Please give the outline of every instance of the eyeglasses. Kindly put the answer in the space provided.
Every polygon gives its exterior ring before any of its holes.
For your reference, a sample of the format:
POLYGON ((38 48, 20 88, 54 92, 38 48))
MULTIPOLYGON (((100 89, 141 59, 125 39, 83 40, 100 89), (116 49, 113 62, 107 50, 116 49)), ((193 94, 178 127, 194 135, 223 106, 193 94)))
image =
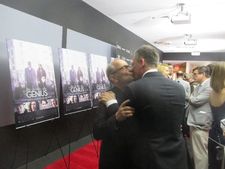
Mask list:
POLYGON ((112 74, 114 74, 124 69, 129 69, 130 67, 130 65, 125 65, 123 66, 111 73, 112 74))

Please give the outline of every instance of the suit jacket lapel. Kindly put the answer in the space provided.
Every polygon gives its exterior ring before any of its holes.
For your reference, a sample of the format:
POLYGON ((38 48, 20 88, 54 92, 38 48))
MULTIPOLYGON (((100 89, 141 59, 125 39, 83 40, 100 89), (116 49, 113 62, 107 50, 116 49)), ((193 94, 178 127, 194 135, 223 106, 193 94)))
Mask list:
POLYGON ((163 77, 163 75, 159 72, 148 72, 150 73, 146 73, 143 78, 147 78, 156 77, 163 77))
POLYGON ((198 96, 199 93, 201 89, 200 90, 201 86, 199 85, 197 86, 196 86, 195 90, 194 88, 193 96, 198 96))
POLYGON ((198 85, 197 88, 198 86, 197 92, 198 94, 202 92, 201 91, 205 89, 207 85, 208 81, 208 79, 206 80, 201 84, 198 85))
POLYGON ((119 104, 123 103, 121 102, 125 100, 124 99, 123 93, 119 88, 115 87, 111 89, 116 95, 116 98, 119 104))

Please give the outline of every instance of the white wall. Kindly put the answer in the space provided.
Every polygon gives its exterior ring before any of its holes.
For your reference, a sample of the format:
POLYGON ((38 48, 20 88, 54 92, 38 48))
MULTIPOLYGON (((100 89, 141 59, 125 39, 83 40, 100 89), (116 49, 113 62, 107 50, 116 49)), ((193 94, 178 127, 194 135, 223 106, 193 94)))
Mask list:
POLYGON ((39 18, 30 15, 0 4, 0 19, 1 23, 0 28, 0 80, 1 78, 0 87, 0 126, 8 125, 14 123, 14 114, 12 108, 12 98, 10 80, 10 76, 8 58, 6 44, 6 39, 17 39, 37 43, 53 47, 52 48, 54 53, 56 52, 57 48, 60 48, 62 43, 62 27, 58 25, 51 23, 39 18))

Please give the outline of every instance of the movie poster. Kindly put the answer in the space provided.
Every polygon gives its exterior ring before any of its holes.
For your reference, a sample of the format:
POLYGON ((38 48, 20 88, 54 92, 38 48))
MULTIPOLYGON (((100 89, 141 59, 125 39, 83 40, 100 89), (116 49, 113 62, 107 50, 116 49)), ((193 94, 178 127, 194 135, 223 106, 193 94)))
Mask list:
POLYGON ((19 128, 31 125, 45 121, 59 117, 58 104, 56 89, 54 69, 53 62, 53 56, 51 48, 48 46, 12 39, 13 40, 7 40, 7 45, 9 57, 9 63, 11 79, 11 84, 13 96, 13 104, 15 116, 15 122, 16 128, 19 128))
POLYGON ((88 109, 90 109, 92 104, 90 94, 90 86, 88 69, 87 58, 87 54, 82 52, 66 49, 60 49, 61 74, 62 79, 64 107, 65 109, 64 114, 69 114, 81 111, 88 109))
POLYGON ((106 73, 106 69, 108 64, 107 61, 107 57, 105 56, 103 56, 91 54, 90 61, 90 65, 91 79, 92 93, 93 103, 93 107, 96 107, 98 104, 98 98, 101 93, 108 90, 110 88, 110 84, 107 77, 106 73))

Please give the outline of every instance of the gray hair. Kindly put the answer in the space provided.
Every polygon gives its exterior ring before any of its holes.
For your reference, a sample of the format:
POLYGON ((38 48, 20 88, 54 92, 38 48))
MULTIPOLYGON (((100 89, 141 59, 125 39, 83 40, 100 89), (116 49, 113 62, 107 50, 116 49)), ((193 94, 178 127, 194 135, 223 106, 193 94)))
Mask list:
POLYGON ((206 66, 197 66, 199 67, 195 67, 192 71, 193 73, 196 69, 198 72, 199 73, 204 74, 206 78, 207 76, 207 79, 210 75, 209 74, 209 68, 206 66))
POLYGON ((106 73, 109 80, 110 80, 109 76, 115 72, 116 70, 115 66, 112 64, 112 62, 107 66, 106 73))
POLYGON ((144 58, 146 62, 149 66, 156 67, 159 61, 159 55, 155 48, 151 47, 153 46, 148 45, 144 45, 142 46, 138 49, 135 52, 135 57, 138 61, 142 58, 144 58))

